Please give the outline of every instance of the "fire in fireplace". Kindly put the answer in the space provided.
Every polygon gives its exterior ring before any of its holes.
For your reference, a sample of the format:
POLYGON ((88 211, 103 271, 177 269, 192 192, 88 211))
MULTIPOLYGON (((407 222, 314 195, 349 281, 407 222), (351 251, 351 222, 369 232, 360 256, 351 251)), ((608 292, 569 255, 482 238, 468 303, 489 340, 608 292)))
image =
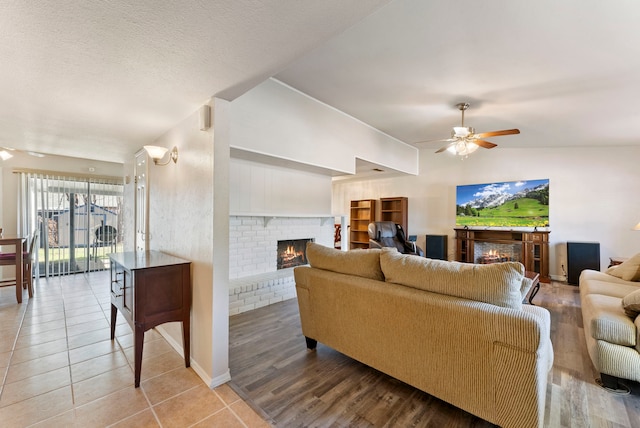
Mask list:
POLYGON ((313 242, 313 238, 307 239, 285 240, 277 241, 277 269, 279 270, 307 264, 306 251, 306 244, 309 242, 313 242))
POLYGON ((511 261, 520 261, 521 243, 514 244, 494 243, 483 243, 477 242, 474 251, 476 263, 483 264, 487 264, 511 261))

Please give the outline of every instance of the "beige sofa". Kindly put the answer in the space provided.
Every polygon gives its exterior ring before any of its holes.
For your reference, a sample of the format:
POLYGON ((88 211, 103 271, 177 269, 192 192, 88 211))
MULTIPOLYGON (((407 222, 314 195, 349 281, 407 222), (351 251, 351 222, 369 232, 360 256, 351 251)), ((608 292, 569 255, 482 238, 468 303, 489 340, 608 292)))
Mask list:
POLYGON ((582 271, 579 281, 581 303, 584 331, 589 355, 596 369, 600 372, 602 384, 606 387, 613 389, 625 388, 619 380, 624 379, 640 381, 640 316, 640 281, 640 254, 622 265, 610 268, 605 272, 590 270, 582 271))
POLYGON ((543 427, 548 373, 554 361, 550 336, 550 314, 546 309, 521 303, 531 284, 520 263, 503 263, 491 265, 475 265, 429 259, 399 253, 394 249, 340 251, 310 243, 306 251, 310 266, 296 267, 294 272, 303 333, 311 350, 319 342, 490 422, 505 427, 543 427))

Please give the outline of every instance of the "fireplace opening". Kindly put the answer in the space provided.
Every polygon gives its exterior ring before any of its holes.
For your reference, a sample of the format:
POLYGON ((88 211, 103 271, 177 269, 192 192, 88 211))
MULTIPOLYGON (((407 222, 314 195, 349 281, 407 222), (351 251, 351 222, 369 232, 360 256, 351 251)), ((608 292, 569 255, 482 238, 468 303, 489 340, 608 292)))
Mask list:
POLYGON ((474 249, 474 259, 476 264, 487 264, 511 261, 521 262, 522 243, 500 243, 476 242, 474 249))
POLYGON ((314 242, 313 237, 308 239, 282 240, 277 242, 277 269, 279 270, 307 264, 308 262, 306 256, 306 246, 308 242, 314 242))

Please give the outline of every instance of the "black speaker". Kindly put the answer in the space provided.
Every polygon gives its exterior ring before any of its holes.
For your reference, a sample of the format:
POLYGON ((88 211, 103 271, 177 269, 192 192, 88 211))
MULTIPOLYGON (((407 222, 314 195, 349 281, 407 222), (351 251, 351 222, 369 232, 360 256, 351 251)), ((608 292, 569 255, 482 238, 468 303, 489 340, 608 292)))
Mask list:
POLYGON ((448 235, 426 235, 425 253, 425 257, 432 259, 448 260, 448 252, 447 247, 448 239, 448 235))
POLYGON ((582 271, 587 269, 600 271, 600 247, 598 242, 567 242, 567 283, 575 285, 579 285, 579 277, 582 271))

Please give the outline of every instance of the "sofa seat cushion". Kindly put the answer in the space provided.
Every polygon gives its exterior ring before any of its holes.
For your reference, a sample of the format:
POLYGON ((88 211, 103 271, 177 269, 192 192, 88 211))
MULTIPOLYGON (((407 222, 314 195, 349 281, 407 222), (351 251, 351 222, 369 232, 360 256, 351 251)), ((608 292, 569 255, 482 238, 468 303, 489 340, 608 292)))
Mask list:
POLYGON ((396 250, 383 248, 380 257, 380 262, 386 281, 423 290, 492 304, 503 307, 522 310, 522 299, 521 290, 525 270, 523 264, 516 262, 509 262, 481 265, 434 260, 411 255, 400 254, 396 250))
POLYGON ((345 274, 353 275, 365 278, 384 281, 384 277, 380 265, 380 249, 360 249, 347 251, 343 251, 309 242, 306 248, 306 255, 310 265, 317 268, 345 274))
POLYGON ((631 284, 633 283, 624 283, 601 280, 597 280, 582 281, 580 283, 580 295, 595 294, 605 295, 622 299, 627 295, 637 290, 640 290, 640 287, 631 284))
POLYGON ((624 346, 628 346, 632 347, 636 346, 637 335, 637 331, 633 321, 625 314, 622 308, 620 298, 610 296, 594 294, 583 296, 582 302, 583 320, 589 323, 591 335, 594 339, 624 346))
POLYGON ((640 281, 640 252, 629 259, 618 265, 607 269, 606 273, 613 276, 620 278, 626 281, 633 281, 635 282, 640 281))
POLYGON ((625 296, 622 300, 622 306, 625 313, 630 317, 635 319, 640 313, 640 288, 637 290, 632 292, 625 296))

